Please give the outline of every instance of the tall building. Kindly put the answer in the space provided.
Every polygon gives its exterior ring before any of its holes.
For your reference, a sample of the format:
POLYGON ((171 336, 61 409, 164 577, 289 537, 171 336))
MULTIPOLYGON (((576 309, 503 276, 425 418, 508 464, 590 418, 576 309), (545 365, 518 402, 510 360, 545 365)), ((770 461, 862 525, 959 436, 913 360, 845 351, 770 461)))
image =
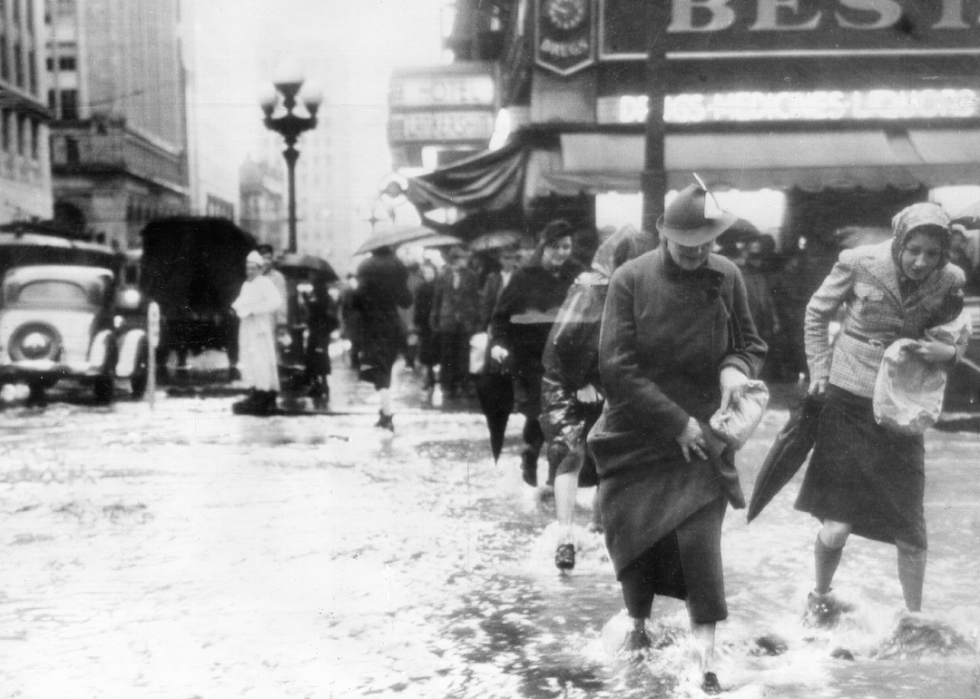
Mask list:
POLYGON ((241 165, 239 172, 240 192, 240 226, 252 234, 257 243, 270 245, 276 250, 285 250, 288 244, 286 232, 284 195, 285 179, 281 164, 271 164, 266 161, 255 161, 249 158, 241 165))
POLYGON ((0 223, 32 218, 49 219, 52 214, 52 194, 48 136, 49 115, 43 101, 45 78, 40 67, 44 48, 39 0, 0 0, 0 223))
POLYGON ((55 218, 71 227, 98 235, 121 248, 140 247, 139 231, 152 218, 183 213, 189 210, 185 84, 179 33, 179 0, 47 0, 45 20, 48 26, 47 67, 49 77, 48 104, 56 119, 51 125, 52 167, 55 218))

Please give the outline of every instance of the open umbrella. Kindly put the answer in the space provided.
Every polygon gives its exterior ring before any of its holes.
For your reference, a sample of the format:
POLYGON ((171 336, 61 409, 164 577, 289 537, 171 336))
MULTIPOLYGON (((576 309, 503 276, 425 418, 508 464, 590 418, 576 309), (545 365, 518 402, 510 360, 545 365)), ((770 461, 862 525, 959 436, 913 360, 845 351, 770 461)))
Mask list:
POLYGON ((819 417, 823 407, 823 399, 807 395, 791 410, 789 418, 777 436, 756 479, 746 518, 751 522, 783 487, 792 479, 807 458, 816 440, 819 417))
POLYGON ((417 240, 411 242, 411 245, 427 248, 434 248, 451 246, 464 244, 461 239, 451 235, 445 234, 436 234, 417 240))
POLYGON ((324 259, 312 255, 296 253, 287 253, 277 262, 276 266, 279 270, 302 272, 306 272, 321 278, 328 284, 336 281, 340 278, 329 263, 324 259))
POLYGON ((476 252, 486 251, 503 248, 519 244, 525 241, 530 241, 529 237, 519 231, 513 230, 498 230, 483 234, 471 241, 469 245, 471 249, 476 252))
POLYGON ((414 226, 412 227, 402 227, 384 230, 372 235, 356 250, 355 254, 363 254, 384 247, 394 247, 432 236, 435 232, 430 228, 423 226, 414 226))
POLYGON ((486 419, 489 432, 491 450, 495 463, 499 457, 503 444, 507 425, 514 403, 513 381, 509 375, 496 372, 488 372, 478 376, 476 380, 476 392, 481 409, 486 419))

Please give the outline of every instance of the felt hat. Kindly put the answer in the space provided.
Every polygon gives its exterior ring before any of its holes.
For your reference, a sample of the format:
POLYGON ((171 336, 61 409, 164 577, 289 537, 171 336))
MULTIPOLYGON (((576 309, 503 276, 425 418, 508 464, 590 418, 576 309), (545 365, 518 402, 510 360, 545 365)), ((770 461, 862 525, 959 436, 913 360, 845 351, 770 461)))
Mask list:
POLYGON ((665 209, 665 213, 658 218, 656 226, 662 237, 683 246, 697 247, 713 240, 737 221, 736 216, 719 208, 713 196, 700 184, 691 184, 679 193, 665 209))

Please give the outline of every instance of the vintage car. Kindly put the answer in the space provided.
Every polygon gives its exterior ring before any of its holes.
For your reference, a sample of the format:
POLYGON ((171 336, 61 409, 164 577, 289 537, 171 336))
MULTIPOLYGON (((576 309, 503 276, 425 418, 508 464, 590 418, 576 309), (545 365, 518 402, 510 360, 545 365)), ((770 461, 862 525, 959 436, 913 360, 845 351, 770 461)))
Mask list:
POLYGON ((27 383, 35 400, 61 379, 72 379, 91 385, 98 402, 110 402, 113 397, 117 378, 128 379, 134 396, 141 396, 145 391, 148 375, 148 356, 146 335, 143 329, 123 326, 117 301, 115 272, 107 268, 75 265, 28 265, 7 269, 0 285, 0 384, 27 383))

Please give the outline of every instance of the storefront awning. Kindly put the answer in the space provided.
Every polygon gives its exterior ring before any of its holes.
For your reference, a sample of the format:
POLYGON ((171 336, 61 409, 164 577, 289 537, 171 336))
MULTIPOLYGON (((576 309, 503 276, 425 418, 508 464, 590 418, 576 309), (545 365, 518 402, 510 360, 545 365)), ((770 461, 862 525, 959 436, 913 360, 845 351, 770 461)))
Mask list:
MULTIPOLYGON (((689 184, 695 171, 712 187, 745 190, 798 188, 808 190, 898 187, 904 189, 980 183, 980 129, 882 129, 749 133, 698 133, 668 134, 664 145, 669 188, 680 189, 689 184)), ((645 134, 589 132, 529 136, 515 140, 499 150, 483 153, 419 177, 409 178, 408 197, 421 211, 455 206, 465 216, 479 212, 485 223, 517 222, 530 199, 551 194, 570 196, 608 192, 638 192, 645 158, 645 134)))
MULTIPOLYGON (((980 129, 917 129, 888 131, 876 129, 859 131, 783 132, 764 134, 728 133, 668 134, 664 144, 669 187, 679 189, 689 183, 690 173, 695 171, 713 187, 747 190, 800 188, 806 190, 865 188, 875 190, 890 186, 908 189, 980 182, 980 129)), ((612 134, 590 133, 561 135, 561 166, 544 175, 548 189, 560 193, 619 191, 639 191, 644 154, 644 136, 639 134, 612 134)))

